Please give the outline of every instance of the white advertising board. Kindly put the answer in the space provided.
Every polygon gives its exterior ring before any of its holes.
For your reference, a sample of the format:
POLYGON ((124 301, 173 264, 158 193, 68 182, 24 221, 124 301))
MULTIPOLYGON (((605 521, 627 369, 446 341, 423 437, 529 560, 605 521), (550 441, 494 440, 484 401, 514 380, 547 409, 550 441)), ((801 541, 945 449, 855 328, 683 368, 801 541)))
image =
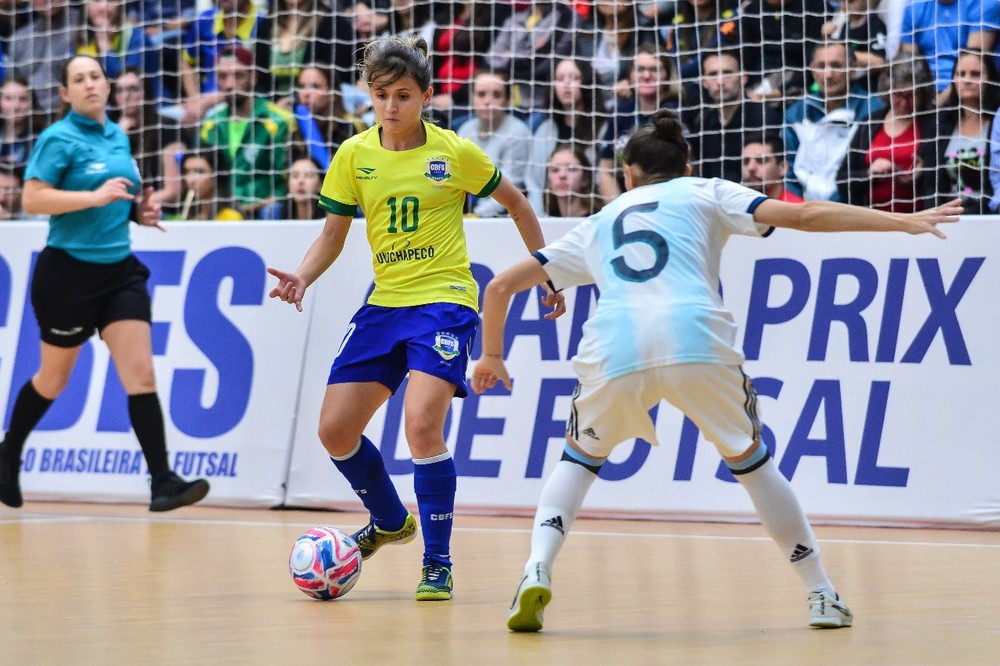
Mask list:
MULTIPOLYGON (((766 442, 814 520, 864 524, 1000 526, 1000 490, 994 472, 1000 465, 991 401, 1000 386, 994 290, 1000 285, 1000 219, 968 218, 946 229, 949 240, 895 234, 810 234, 779 230, 768 239, 733 238, 724 254, 721 289, 741 328, 741 339, 760 399, 766 442)), ((274 283, 264 266, 294 269, 322 226, 320 222, 239 224, 170 224, 168 234, 136 229, 136 250, 152 270, 155 363, 172 460, 183 475, 207 475, 214 485, 208 503, 239 506, 360 507, 358 500, 324 453, 315 433, 326 377, 348 322, 371 288, 371 258, 360 222, 355 224, 340 259, 308 292, 303 313, 265 296, 274 283)), ((537 294, 518 296, 512 304, 506 347, 515 387, 454 401, 445 436, 460 474, 458 505, 467 510, 530 512, 546 477, 562 453, 564 423, 574 382, 570 360, 598 295, 591 287, 567 291, 568 313, 556 321, 543 320, 537 294)), ((22 482, 27 499, 145 501, 149 495, 122 394, 105 349, 96 338, 88 342, 69 387, 28 441, 22 482)), ((664 403, 655 412, 660 448, 633 441, 619 447, 588 496, 584 510, 628 515, 752 520, 753 510, 743 490, 724 473, 717 453, 677 411, 664 403)), ((0 225, 0 397, 6 426, 16 393, 38 364, 37 331, 27 294, 32 257, 44 244, 46 224, 8 223, 0 225)), ((480 284, 526 254, 511 221, 469 220, 467 226, 473 269, 480 284)), ((399 393, 374 417, 366 433, 381 449, 405 502, 413 503, 411 464, 402 428, 402 402, 399 393)), ((546 220, 543 227, 550 241, 569 230, 572 221, 546 220)))
MULTIPOLYGON (((151 268, 154 362, 166 425, 170 463, 184 476, 204 476, 213 484, 208 503, 241 506, 272 506, 282 503, 309 319, 265 296, 271 285, 264 266, 296 267, 317 229, 316 223, 287 223, 269 226, 198 223, 167 223, 168 233, 133 227, 136 254, 151 268)), ((69 384, 28 440, 23 460, 22 487, 27 500, 49 499, 149 502, 145 464, 130 426, 126 399, 106 349, 96 336, 85 344, 69 384)), ((27 294, 33 258, 44 245, 47 225, 43 223, 0 223, 0 400, 5 430, 18 391, 36 370, 39 360, 38 330, 27 294)))

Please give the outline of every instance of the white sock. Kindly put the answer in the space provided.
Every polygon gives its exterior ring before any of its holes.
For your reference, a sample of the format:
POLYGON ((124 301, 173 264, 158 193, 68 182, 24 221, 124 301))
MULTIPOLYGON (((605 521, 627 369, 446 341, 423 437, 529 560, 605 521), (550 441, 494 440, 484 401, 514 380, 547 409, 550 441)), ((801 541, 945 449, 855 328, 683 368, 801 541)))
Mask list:
POLYGON ((567 460, 560 460, 551 476, 546 482, 540 496, 532 533, 530 557, 525 567, 527 573, 538 562, 551 574, 553 563, 582 505, 584 498, 597 475, 581 465, 567 460))
POLYGON ((770 459, 751 473, 734 475, 748 492, 764 528, 789 560, 809 591, 822 591, 835 594, 833 587, 823 567, 818 546, 813 531, 789 482, 780 472, 774 460, 770 459))

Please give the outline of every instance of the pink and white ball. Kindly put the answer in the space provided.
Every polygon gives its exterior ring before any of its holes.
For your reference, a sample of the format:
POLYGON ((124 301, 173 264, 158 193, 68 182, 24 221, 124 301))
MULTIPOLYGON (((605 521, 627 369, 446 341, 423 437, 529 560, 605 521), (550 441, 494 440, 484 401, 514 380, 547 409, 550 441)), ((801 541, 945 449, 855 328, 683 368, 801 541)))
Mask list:
POLYGON ((358 545, 350 535, 335 527, 314 527, 298 537, 289 555, 289 570, 295 584, 302 592, 311 597, 322 600, 332 600, 347 594, 355 585, 361 574, 362 558, 358 545))

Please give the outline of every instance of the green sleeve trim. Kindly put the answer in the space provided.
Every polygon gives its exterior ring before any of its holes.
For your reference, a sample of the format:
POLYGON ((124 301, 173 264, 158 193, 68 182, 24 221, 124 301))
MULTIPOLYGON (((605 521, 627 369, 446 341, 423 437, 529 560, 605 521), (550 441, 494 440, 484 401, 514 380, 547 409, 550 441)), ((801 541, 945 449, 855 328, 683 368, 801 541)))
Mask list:
POLYGON ((356 205, 349 205, 331 199, 320 194, 318 205, 323 209, 332 214, 354 217, 356 210, 356 205))
POLYGON ((484 198, 490 196, 500 183, 502 179, 502 175, 497 167, 495 167, 494 173, 490 180, 482 189, 479 193, 475 194, 476 198, 484 198))

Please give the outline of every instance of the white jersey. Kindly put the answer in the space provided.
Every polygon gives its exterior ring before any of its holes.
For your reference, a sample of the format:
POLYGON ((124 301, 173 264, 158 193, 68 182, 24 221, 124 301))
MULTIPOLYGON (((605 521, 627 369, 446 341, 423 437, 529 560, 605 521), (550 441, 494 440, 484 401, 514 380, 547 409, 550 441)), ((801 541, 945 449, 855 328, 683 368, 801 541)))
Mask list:
POLYGON ((730 234, 766 235, 772 228, 754 223, 752 213, 766 197, 758 192, 725 180, 684 177, 629 190, 558 240, 535 254, 557 289, 595 282, 601 292, 596 311, 584 326, 584 336, 573 362, 578 377, 584 384, 597 383, 647 368, 684 363, 715 363, 739 366, 745 359, 736 344, 737 325, 718 294, 721 252, 730 234))

